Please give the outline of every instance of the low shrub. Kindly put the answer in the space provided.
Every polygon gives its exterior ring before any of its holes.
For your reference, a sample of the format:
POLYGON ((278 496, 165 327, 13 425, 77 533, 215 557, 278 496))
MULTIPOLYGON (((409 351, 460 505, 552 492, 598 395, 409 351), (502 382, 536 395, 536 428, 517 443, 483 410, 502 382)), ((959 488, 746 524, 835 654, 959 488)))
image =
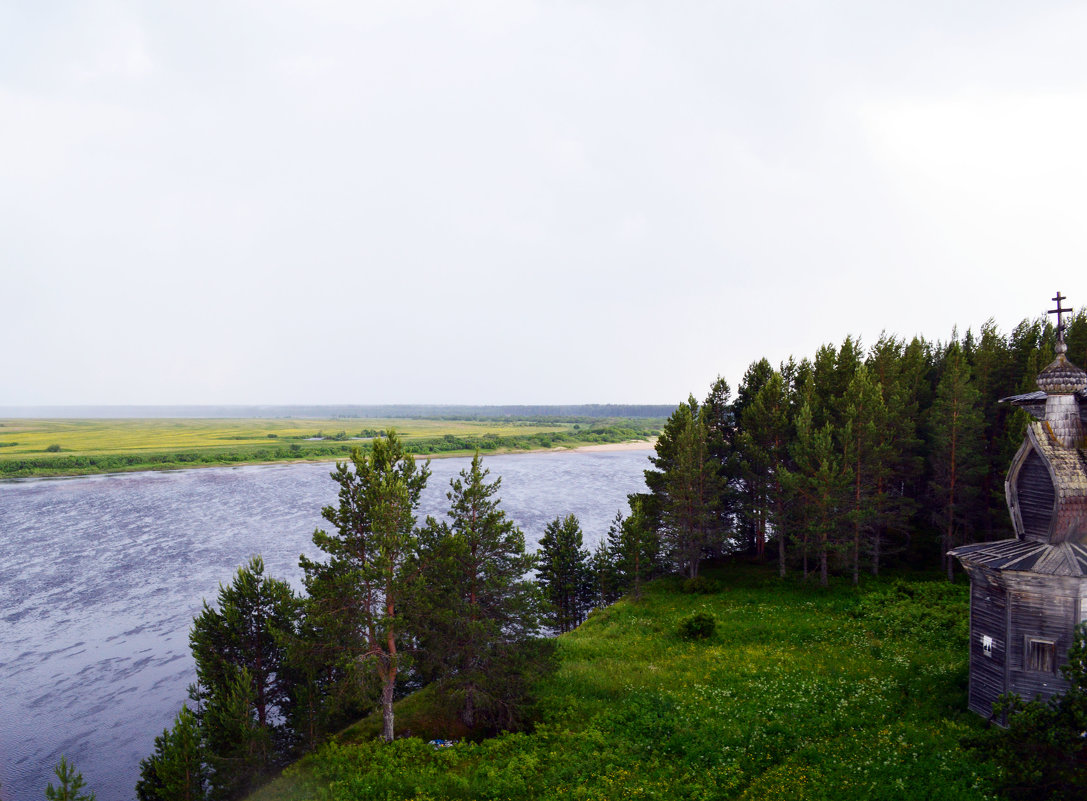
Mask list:
POLYGON ((703 595, 715 593, 719 591, 719 584, 716 580, 702 576, 698 576, 684 580, 681 586, 682 593, 691 594, 703 595))
POLYGON ((712 614, 705 612, 699 612, 685 618, 680 622, 680 633, 685 639, 700 640, 707 639, 713 635, 716 627, 716 620, 712 614))

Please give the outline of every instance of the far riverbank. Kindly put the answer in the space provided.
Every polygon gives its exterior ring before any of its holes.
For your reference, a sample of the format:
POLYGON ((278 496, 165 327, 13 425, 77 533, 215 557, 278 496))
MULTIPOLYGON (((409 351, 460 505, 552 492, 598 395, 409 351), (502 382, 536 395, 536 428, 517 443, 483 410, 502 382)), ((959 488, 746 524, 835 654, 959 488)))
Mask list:
POLYGON ((327 421, 267 420, 7 420, 0 420, 0 478, 56 477, 282 463, 329 462, 348 459, 354 448, 367 449, 373 439, 395 429, 408 450, 421 459, 469 456, 477 450, 485 455, 576 450, 582 448, 601 450, 651 449, 664 420, 647 419, 581 420, 331 420, 327 421))

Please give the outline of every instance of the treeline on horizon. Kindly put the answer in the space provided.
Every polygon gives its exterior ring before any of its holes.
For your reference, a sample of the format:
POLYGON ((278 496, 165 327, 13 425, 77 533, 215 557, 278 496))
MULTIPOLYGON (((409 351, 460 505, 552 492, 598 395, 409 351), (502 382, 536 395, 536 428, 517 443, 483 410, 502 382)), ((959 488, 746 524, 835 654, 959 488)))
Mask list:
MULTIPOLYGON (((640 500, 650 526, 680 538, 688 575, 694 576, 703 557, 742 552, 775 559, 783 576, 790 568, 817 575, 825 586, 829 573, 848 573, 856 584, 862 571, 876 574, 887 565, 943 569, 951 579, 954 566, 946 551, 964 543, 1013 537, 1005 501, 1004 478, 1030 416, 999 399, 1036 390, 1036 376, 1054 357, 1055 328, 1047 319, 1026 319, 1003 335, 992 321, 942 342, 883 335, 867 349, 850 336, 837 346, 824 345, 810 358, 789 358, 775 369, 765 358, 754 362, 745 373, 733 399, 728 383, 719 377, 701 403, 693 395, 672 414, 657 444, 656 471, 647 471, 648 492, 640 500)), ((1071 361, 1087 364, 1087 313, 1082 309, 1072 317, 1066 336, 1071 361)))
POLYGON ((663 404, 472 405, 410 404, 361 405, 337 404, 333 405, 137 405, 37 406, 0 406, 0 417, 29 418, 332 418, 356 419, 363 418, 463 420, 547 419, 665 418, 675 410, 675 405, 663 404))

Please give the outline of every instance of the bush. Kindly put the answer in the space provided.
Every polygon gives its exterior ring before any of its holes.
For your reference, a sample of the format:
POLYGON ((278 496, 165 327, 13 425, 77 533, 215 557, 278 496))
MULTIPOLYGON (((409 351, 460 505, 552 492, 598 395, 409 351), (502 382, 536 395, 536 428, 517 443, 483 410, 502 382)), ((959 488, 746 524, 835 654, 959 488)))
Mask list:
POLYGON ((961 612, 969 591, 966 585, 943 582, 911 582, 895 580, 889 588, 865 595, 857 605, 853 614, 864 621, 865 625, 877 633, 886 634, 893 632, 897 635, 906 634, 920 638, 937 636, 949 632, 965 644, 968 636, 969 618, 961 612))
POLYGON ((699 576, 684 580, 681 586, 682 593, 691 594, 696 594, 703 595, 715 593, 719 591, 719 585, 717 581, 703 576, 699 576))
POLYGON ((713 635, 716 625, 716 621, 713 615, 706 612, 699 612, 683 619, 680 624, 680 633, 685 639, 700 640, 707 639, 713 635))
POLYGON ((51 453, 56 453, 61 451, 61 446, 58 444, 51 444, 44 450, 51 453))

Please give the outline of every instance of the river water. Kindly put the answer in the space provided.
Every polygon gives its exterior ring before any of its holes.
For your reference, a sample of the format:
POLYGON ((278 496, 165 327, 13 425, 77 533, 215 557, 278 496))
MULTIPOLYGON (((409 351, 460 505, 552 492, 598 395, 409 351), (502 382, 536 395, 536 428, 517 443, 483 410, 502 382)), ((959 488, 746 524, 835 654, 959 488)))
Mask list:
MULTIPOLYGON (((255 553, 263 555, 267 575, 286 579, 300 589, 299 554, 320 557, 310 540, 314 527, 325 526, 319 511, 337 499, 327 462, 0 482, 0 800, 40 799, 61 754, 73 761, 100 801, 131 801, 141 759, 151 753, 154 737, 170 724, 195 676, 188 648, 188 629, 204 598, 214 600, 220 582, 229 583, 236 569, 255 553)), ((643 490, 648 451, 534 453, 486 457, 483 466, 502 478, 501 505, 524 532, 532 550, 550 519, 571 513, 578 516, 590 548, 602 537, 617 510, 627 513, 626 494, 643 490)), ((420 507, 420 517, 444 514, 449 480, 469 464, 466 458, 431 461, 432 476, 420 507)))

